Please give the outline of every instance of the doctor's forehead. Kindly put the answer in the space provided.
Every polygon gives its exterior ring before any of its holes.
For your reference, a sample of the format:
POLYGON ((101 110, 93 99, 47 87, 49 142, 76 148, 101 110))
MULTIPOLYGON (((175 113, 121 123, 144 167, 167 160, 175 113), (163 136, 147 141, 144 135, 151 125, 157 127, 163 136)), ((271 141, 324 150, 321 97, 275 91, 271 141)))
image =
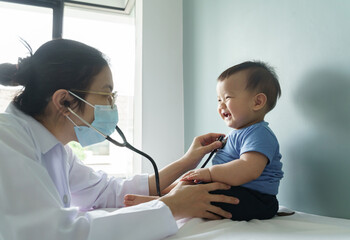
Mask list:
POLYGON ((113 81, 112 74, 109 67, 105 67, 95 76, 90 88, 90 90, 100 91, 109 92, 113 91, 113 81))

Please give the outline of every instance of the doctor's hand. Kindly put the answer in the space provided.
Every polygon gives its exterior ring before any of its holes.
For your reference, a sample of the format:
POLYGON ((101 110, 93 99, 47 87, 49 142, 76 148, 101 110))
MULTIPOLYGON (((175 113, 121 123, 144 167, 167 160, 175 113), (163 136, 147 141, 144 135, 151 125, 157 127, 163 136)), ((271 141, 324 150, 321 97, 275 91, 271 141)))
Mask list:
POLYGON ((198 165, 200 161, 205 155, 206 154, 214 150, 222 147, 222 143, 216 139, 225 134, 217 133, 207 133, 209 134, 202 135, 194 138, 194 139, 190 147, 182 159, 188 165, 188 169, 193 169, 198 165))
POLYGON ((238 204, 239 200, 236 198, 223 195, 215 194, 210 194, 209 191, 222 190, 226 190, 230 188, 230 186, 219 182, 204 184, 194 185, 184 181, 178 184, 175 188, 166 195, 158 199, 162 201, 170 208, 175 219, 195 217, 201 218, 212 219, 231 218, 231 214, 227 212, 222 209, 211 204, 211 202, 222 202, 232 204, 238 204))

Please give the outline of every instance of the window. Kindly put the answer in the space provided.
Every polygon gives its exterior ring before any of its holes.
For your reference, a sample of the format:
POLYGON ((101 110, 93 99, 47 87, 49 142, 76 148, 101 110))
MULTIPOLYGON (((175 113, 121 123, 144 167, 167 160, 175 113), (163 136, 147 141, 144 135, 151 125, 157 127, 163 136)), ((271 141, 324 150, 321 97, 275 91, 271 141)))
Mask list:
MULTIPOLYGON (((114 88, 118 93, 117 103, 119 115, 119 121, 118 125, 123 131, 129 142, 133 143, 133 102, 135 70, 135 21, 133 12, 129 15, 120 15, 88 9, 66 6, 64 12, 63 33, 63 37, 80 41, 97 48, 102 52, 106 54, 109 60, 114 80, 114 88)), ((107 172, 111 175, 120 176, 133 174, 133 155, 131 151, 124 148, 117 147, 107 141, 82 149, 79 144, 71 143, 72 148, 79 152, 83 160, 87 164, 97 170, 102 170, 107 172)), ((112 137, 117 138, 116 133, 112 137)))
MULTIPOLYGON (((119 113, 119 121, 118 125, 123 131, 126 137, 131 144, 133 143, 133 111, 135 64, 135 22, 133 10, 129 15, 106 11, 101 9, 97 10, 82 8, 77 5, 64 5, 63 28, 62 37, 80 41, 97 48, 106 55, 109 60, 114 80, 114 87, 118 92, 117 104, 119 113)), ((7 37, 0 37, 0 63, 6 62, 17 63, 17 57, 24 57, 28 55, 28 51, 23 45, 20 40, 21 37, 27 41, 35 52, 37 48, 45 42, 50 40, 55 33, 53 21, 53 9, 49 7, 41 7, 18 4, 0 2, 0 24, 2 31, 2 35, 7 37)), ((78 143, 70 143, 71 147, 84 162, 96 170, 102 170, 111 175, 118 176, 128 176, 134 174, 133 155, 131 151, 124 148, 119 148, 106 141, 83 149, 78 143)), ((5 87, 0 85, 0 111, 3 112, 13 97, 21 88, 5 87)), ((117 134, 113 134, 112 137, 118 140, 117 134)), ((29 2, 37 2, 33 0, 29 2)))

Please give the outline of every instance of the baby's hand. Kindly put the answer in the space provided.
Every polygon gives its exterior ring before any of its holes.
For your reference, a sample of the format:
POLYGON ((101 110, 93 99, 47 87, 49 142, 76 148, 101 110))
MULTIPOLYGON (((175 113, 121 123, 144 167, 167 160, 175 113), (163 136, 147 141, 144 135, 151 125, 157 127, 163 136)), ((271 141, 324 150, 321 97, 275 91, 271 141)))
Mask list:
POLYGON ((190 171, 183 176, 181 180, 182 181, 194 181, 195 183, 202 182, 211 182, 212 180, 209 168, 202 168, 204 169, 199 169, 190 171))

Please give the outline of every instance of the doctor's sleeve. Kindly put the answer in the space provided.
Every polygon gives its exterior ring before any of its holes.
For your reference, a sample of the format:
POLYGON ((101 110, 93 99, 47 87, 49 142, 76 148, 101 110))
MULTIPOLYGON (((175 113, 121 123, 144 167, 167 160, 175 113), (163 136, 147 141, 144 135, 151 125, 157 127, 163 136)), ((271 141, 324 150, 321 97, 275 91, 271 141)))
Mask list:
POLYGON ((110 177, 102 171, 95 171, 80 161, 68 146, 65 147, 67 154, 69 167, 69 183, 72 199, 72 206, 77 206, 82 210, 87 210, 101 208, 119 208, 124 207, 123 201, 126 194, 130 194, 149 195, 148 174, 136 175, 132 178, 126 179, 110 177))

